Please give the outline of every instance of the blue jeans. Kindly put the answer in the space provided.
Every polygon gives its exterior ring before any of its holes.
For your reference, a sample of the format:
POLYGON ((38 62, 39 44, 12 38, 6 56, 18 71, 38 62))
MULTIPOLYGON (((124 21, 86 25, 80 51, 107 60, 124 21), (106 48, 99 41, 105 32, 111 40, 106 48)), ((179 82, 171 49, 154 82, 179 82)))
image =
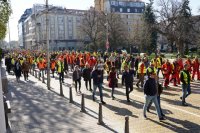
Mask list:
POLYGON ((143 109, 143 116, 146 116, 147 107, 149 106, 150 102, 153 102, 155 105, 157 112, 158 117, 161 118, 162 117, 161 114, 160 108, 158 103, 157 96, 158 95, 152 96, 145 95, 145 103, 143 109))
POLYGON ((102 83, 98 84, 93 84, 93 100, 95 97, 95 95, 97 87, 99 88, 100 98, 101 101, 103 101, 103 97, 102 88, 102 83))
POLYGON ((185 103, 185 100, 188 88, 189 88, 188 85, 189 84, 182 84, 182 103, 185 103))
POLYGON ((191 94, 191 89, 190 84, 188 84, 186 97, 185 98, 191 94))
MULTIPOLYGON (((161 114, 163 114, 161 107, 160 100, 160 95, 157 95, 157 99, 160 110, 161 114)), ((152 104, 152 101, 151 101, 148 106, 147 109, 151 109, 150 108, 152 104)))

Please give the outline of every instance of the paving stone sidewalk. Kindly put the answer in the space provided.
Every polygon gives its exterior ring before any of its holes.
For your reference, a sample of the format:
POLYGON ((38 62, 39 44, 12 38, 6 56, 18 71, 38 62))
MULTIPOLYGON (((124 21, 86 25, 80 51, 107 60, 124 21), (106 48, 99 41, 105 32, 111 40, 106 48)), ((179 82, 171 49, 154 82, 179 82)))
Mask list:
POLYGON ((46 90, 45 86, 37 80, 30 76, 28 81, 26 82, 22 80, 17 84, 15 77, 11 75, 8 75, 9 84, 8 86, 11 93, 11 100, 12 112, 9 116, 10 121, 11 125, 11 129, 13 133, 95 133, 108 133, 117 132, 124 129, 113 129, 108 123, 104 126, 97 125, 97 115, 90 115, 80 112, 80 108, 75 105, 69 103, 69 100, 65 98, 59 96, 55 93, 51 91, 46 90))

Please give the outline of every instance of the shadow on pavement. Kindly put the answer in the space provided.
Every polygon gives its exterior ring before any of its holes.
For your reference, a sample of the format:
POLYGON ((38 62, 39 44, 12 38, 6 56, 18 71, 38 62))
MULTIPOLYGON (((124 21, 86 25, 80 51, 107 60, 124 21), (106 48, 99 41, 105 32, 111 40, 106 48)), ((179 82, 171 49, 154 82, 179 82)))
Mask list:
POLYGON ((157 124, 167 128, 173 131, 174 132, 186 133, 200 130, 200 125, 189 121, 187 120, 180 120, 175 118, 169 117, 167 115, 166 119, 168 119, 161 122, 150 119, 147 119, 157 124), (178 124, 182 125, 184 127, 180 127, 176 125, 175 124, 178 124), (171 121, 172 122, 167 122, 167 120, 171 121), (173 124, 171 123, 176 123, 174 124, 173 124))

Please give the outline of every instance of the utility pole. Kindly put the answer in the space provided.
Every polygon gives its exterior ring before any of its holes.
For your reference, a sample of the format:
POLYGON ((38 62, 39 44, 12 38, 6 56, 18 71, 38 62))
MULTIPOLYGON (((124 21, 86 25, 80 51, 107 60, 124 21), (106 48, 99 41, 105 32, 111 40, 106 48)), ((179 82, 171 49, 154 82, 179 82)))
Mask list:
POLYGON ((48 0, 46 0, 46 37, 47 51, 47 89, 50 90, 50 60, 49 57, 50 59, 49 50, 49 25, 48 10, 48 0))
POLYGON ((9 47, 11 50, 11 43, 10 45, 11 40, 10 33, 10 24, 9 26, 10 21, 8 21, 8 25, 9 33, 9 47))

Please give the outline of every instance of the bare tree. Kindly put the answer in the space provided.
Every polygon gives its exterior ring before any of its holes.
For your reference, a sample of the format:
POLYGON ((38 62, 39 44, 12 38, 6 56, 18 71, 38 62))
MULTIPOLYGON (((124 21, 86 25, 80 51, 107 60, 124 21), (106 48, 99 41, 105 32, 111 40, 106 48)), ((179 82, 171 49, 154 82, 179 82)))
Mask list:
POLYGON ((192 19, 191 10, 189 6, 189 0, 185 0, 181 2, 180 2, 177 0, 159 0, 158 4, 159 8, 156 12, 157 14, 159 24, 158 24, 156 28, 159 33, 166 37, 170 45, 173 46, 174 43, 178 49, 178 51, 182 57, 184 54, 185 47, 186 48, 188 48, 188 44, 191 44, 191 36, 195 35, 192 33, 195 32, 194 26, 194 22, 192 19))
POLYGON ((92 45, 92 46, 96 51, 98 48, 98 43, 100 40, 101 29, 100 18, 99 12, 95 11, 95 10, 92 6, 84 15, 81 26, 80 27, 81 33, 85 35, 86 36, 88 36, 90 41, 91 41, 92 45))

